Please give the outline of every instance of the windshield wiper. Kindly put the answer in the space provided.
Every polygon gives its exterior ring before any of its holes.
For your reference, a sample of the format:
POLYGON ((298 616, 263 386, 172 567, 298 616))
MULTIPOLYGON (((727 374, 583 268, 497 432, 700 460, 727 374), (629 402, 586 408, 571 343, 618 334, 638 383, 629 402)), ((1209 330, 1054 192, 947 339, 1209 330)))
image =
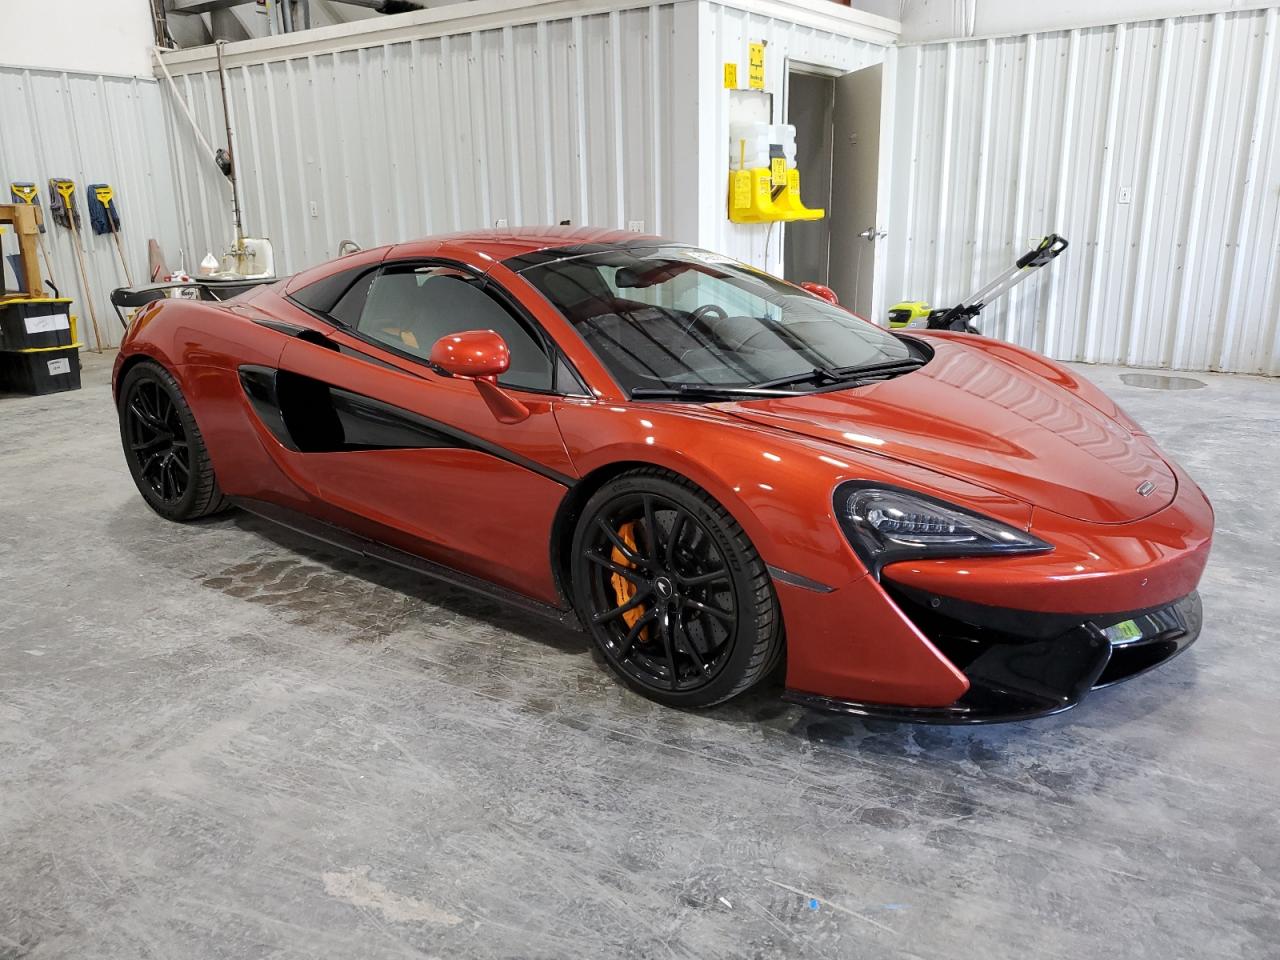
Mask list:
POLYGON ((794 391, 779 389, 771 389, 763 385, 738 387, 709 384, 690 384, 686 383, 671 387, 637 387, 630 391, 631 399, 663 399, 690 400, 754 398, 795 397, 794 391))
POLYGON ((862 365, 858 365, 836 368, 830 371, 843 377, 851 375, 870 377, 896 374, 910 371, 924 365, 928 360, 918 357, 909 357, 902 359, 862 365))
POLYGON ((839 371, 822 367, 814 367, 810 371, 777 378, 759 383, 752 386, 761 389, 779 388, 786 386, 811 382, 815 384, 832 383, 840 383, 847 379, 839 371))
POLYGON ((807 372, 769 380, 752 386, 763 389, 776 388, 811 382, 817 385, 832 384, 852 385, 864 381, 904 373, 917 368, 923 364, 923 360, 916 358, 907 358, 900 360, 837 368, 816 367, 807 372))

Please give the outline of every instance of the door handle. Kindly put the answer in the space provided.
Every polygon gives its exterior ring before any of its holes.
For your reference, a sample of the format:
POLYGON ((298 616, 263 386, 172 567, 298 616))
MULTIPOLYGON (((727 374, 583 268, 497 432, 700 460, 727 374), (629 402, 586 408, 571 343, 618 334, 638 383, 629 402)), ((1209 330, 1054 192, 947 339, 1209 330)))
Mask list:
POLYGON ((873 242, 878 239, 886 238, 888 235, 887 231, 879 230, 876 226, 871 226, 857 235, 861 238, 873 242))

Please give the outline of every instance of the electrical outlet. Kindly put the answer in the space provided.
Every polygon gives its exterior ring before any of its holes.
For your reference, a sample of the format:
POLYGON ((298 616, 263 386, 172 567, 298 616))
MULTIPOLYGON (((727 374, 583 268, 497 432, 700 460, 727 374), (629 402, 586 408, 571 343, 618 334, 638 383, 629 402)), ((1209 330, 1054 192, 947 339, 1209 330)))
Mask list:
POLYGON ((630 232, 643 233, 645 228, 644 221, 642 220, 630 220, 627 224, 627 230, 630 232))
POLYGON ((319 207, 316 201, 312 200, 309 204, 310 217, 315 218, 319 218, 319 207))
POLYGON ((1126 186, 1119 187, 1117 202, 1120 204, 1131 204, 1133 199, 1133 191, 1132 187, 1126 186))
POLYGON ((495 221, 494 227, 498 229, 505 229, 509 226, 507 218, 500 218, 495 221))

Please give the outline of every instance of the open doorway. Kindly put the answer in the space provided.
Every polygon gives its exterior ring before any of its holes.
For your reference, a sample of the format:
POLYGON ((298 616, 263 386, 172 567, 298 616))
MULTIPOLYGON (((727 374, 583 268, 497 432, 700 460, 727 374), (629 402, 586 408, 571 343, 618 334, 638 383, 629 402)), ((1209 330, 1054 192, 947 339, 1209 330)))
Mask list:
POLYGON ((871 318, 876 245, 885 236, 878 226, 877 209, 882 69, 879 64, 836 77, 796 63, 788 67, 787 122, 797 127, 797 163, 805 205, 827 209, 823 221, 788 223, 784 240, 783 263, 785 277, 796 282, 811 280, 831 286, 843 304, 863 317, 871 318))
MULTIPOLYGON (((786 122, 796 127, 796 164, 799 172, 803 200, 807 207, 829 209, 832 180, 832 148, 835 78, 806 72, 793 66, 788 73, 786 122)), ((830 215, 820 220, 786 224, 783 252, 784 277, 794 282, 810 281, 828 285, 829 270, 830 215)))

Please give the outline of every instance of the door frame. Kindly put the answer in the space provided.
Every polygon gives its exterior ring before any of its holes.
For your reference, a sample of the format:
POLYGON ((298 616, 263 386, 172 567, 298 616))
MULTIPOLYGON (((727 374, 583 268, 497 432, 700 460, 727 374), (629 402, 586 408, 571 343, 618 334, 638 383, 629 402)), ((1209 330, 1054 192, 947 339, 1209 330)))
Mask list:
MULTIPOLYGON (((871 315, 867 319, 887 327, 887 299, 884 287, 888 267, 889 247, 895 240, 890 226, 894 185, 892 160, 895 131, 896 82, 898 58, 896 47, 882 47, 884 55, 881 60, 865 63, 853 70, 805 60, 789 56, 784 57, 783 72, 782 122, 788 122, 790 106, 790 73, 794 71, 814 76, 836 79, 880 63, 882 67, 879 143, 877 167, 877 221, 890 235, 874 245, 872 278, 871 315)), ((780 244, 786 244, 786 223, 783 223, 780 244)), ((780 246, 781 262, 785 262, 784 246, 780 246)), ((834 183, 834 163, 831 176, 834 183)))
MULTIPOLYGON (((788 55, 784 58, 783 77, 783 91, 781 101, 782 123, 786 124, 791 122, 791 97, 792 93, 791 76, 796 73, 811 77, 833 80, 847 72, 830 66, 796 59, 788 55)), ((785 272, 788 223, 780 223, 779 262, 785 272)), ((830 198, 834 179, 834 144, 832 144, 831 163, 828 172, 827 195, 830 198)), ((828 223, 828 240, 823 274, 825 283, 830 271, 830 228, 828 223)))
MULTIPOLYGON (((783 88, 781 100, 781 123, 790 123, 791 76, 792 72, 833 80, 851 71, 829 65, 808 61, 787 55, 783 59, 783 88)), ((780 223, 779 263, 785 266, 785 247, 787 240, 787 223, 780 223)), ((834 155, 828 186, 828 197, 834 180, 834 155)), ((828 241, 827 270, 829 275, 830 257, 830 246, 828 241)))

